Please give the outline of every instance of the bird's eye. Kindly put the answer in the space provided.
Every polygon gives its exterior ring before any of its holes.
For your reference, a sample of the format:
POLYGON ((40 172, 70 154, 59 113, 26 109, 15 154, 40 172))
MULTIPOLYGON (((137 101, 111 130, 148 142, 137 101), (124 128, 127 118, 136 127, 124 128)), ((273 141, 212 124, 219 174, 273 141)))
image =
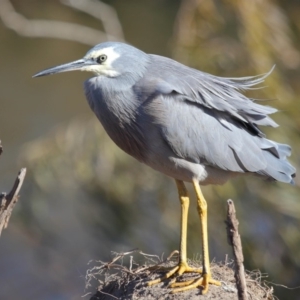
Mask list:
POLYGON ((103 54, 104 55, 101 55, 96 59, 97 63, 101 64, 102 63, 106 61, 107 57, 107 56, 103 54))

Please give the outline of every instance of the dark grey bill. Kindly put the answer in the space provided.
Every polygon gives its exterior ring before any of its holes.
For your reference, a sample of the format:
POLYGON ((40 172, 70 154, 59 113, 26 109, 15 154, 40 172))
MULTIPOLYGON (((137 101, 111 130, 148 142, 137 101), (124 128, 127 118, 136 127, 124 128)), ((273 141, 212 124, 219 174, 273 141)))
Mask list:
POLYGON ((37 73, 38 74, 33 75, 33 78, 38 77, 50 75, 65 72, 79 70, 86 66, 88 66, 96 64, 95 61, 91 60, 82 59, 61 65, 47 69, 37 73))

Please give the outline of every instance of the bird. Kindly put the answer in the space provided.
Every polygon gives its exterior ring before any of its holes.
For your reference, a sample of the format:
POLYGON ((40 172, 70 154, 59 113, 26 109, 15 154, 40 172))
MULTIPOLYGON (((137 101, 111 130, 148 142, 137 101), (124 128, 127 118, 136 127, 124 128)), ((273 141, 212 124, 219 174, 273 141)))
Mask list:
POLYGON ((89 106, 99 120, 106 132, 117 146, 140 162, 174 179, 177 187, 181 208, 180 243, 178 264, 156 279, 149 281, 147 285, 153 285, 172 278, 170 286, 173 292, 185 291, 194 288, 201 288, 203 294, 207 293, 210 284, 221 286, 220 282, 212 278, 208 249, 207 204, 201 189, 202 185, 215 184, 220 185, 237 176, 254 175, 262 179, 293 184, 296 170, 286 159, 291 153, 291 147, 266 138, 260 127, 265 126, 278 127, 269 115, 275 113, 276 109, 256 102, 244 95, 243 91, 251 89, 264 81, 271 71, 263 75, 232 78, 218 77, 187 66, 170 58, 147 53, 131 45, 118 42, 103 42, 90 49, 84 57, 78 60, 41 71, 32 77, 37 77, 77 70, 91 72, 95 75, 84 82, 85 93, 89 106), (197 209, 201 225, 202 259, 202 269, 195 269, 189 266, 187 259, 187 226, 189 205, 190 201, 185 182, 192 183, 197 198, 197 209), (192 281, 180 282, 176 279, 186 272, 195 272, 199 276, 192 281))

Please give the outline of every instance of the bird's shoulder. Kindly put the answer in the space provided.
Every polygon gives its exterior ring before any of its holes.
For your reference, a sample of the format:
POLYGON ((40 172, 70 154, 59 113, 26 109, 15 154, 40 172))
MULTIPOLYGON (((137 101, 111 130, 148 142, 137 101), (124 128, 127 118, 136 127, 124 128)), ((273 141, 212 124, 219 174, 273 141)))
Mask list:
POLYGON ((143 76, 136 83, 134 87, 137 90, 143 93, 150 94, 156 93, 158 94, 167 95, 175 92, 181 94, 183 92, 180 88, 180 84, 182 77, 189 73, 188 72, 190 68, 172 59, 165 57, 157 55, 149 54, 150 59, 146 70, 143 76))

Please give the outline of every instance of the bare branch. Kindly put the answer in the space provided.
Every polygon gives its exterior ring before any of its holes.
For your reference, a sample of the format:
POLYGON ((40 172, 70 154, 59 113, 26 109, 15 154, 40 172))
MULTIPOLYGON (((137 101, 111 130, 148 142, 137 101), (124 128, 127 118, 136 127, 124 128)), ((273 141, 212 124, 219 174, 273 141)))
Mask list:
POLYGON ((230 198, 227 202, 228 207, 227 218, 226 225, 227 223, 227 232, 228 238, 230 245, 232 245, 233 249, 235 264, 235 276, 238 293, 238 300, 246 300, 248 299, 246 282, 244 266, 243 264, 244 260, 241 241, 240 236, 238 232, 238 225, 239 223, 236 217, 236 213, 234 203, 230 198))
MULTIPOLYGON (((6 0, 0 0, 0 18, 5 26, 13 30, 18 34, 24 36, 30 37, 51 38, 55 38, 73 41, 87 45, 94 45, 102 41, 106 41, 109 36, 112 39, 119 39, 118 37, 114 37, 110 34, 111 33, 107 34, 99 30, 94 29, 81 25, 60 21, 33 20, 29 20, 17 12, 15 10, 10 1, 6 0)), ((111 31, 111 26, 106 25, 110 29, 111 31)), ((107 24, 107 21, 104 22, 107 24)))
POLYGON ((22 186, 26 173, 26 168, 22 168, 19 172, 12 189, 9 194, 3 193, 0 196, 0 236, 4 227, 4 230, 7 226, 13 209, 18 200, 19 196, 19 192, 22 186))
POLYGON ((60 0, 63 4, 73 8, 77 9, 86 13, 101 21, 107 37, 107 40, 112 40, 125 41, 123 31, 116 12, 112 7, 100 1, 96 1, 90 0, 92 1, 80 0, 60 0))

